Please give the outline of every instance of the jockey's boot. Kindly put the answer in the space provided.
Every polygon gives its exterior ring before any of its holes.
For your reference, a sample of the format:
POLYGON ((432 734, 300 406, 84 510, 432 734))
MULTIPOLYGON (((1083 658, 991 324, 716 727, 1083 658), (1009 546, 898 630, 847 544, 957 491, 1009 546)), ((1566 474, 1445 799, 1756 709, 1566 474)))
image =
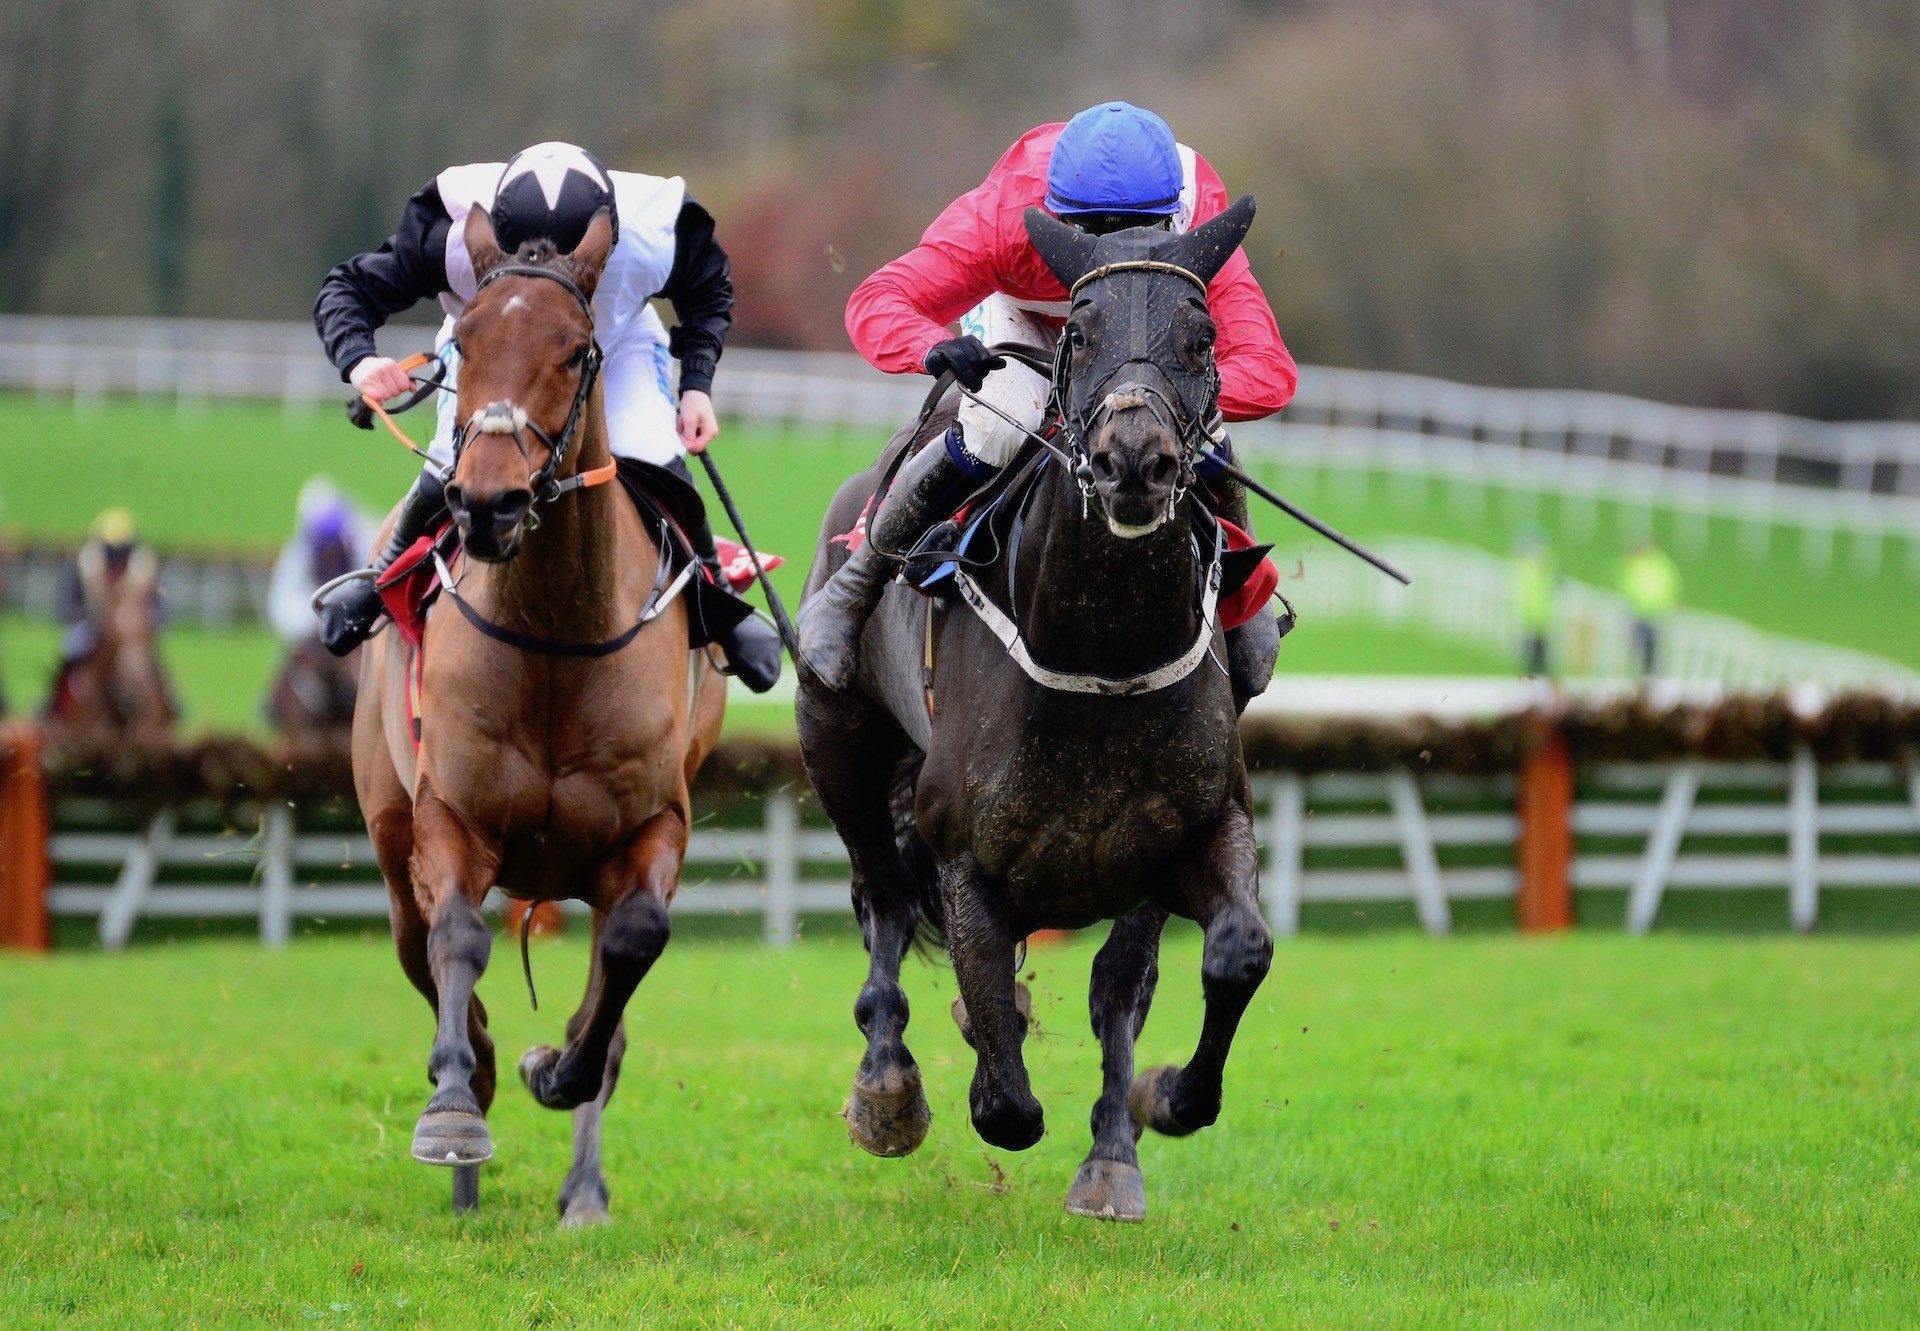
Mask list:
MULTIPOLYGON (((321 624, 320 641, 335 656, 345 656, 365 641, 384 610, 375 585, 375 578, 360 578, 334 588, 317 606, 321 624)), ((446 507, 443 484, 437 471, 430 466, 421 472, 403 500, 388 544, 368 568, 376 574, 385 570, 414 544, 446 507)))
POLYGON ((858 678, 860 640, 867 620, 901 561, 935 524, 948 515, 957 500, 990 478, 995 469, 966 455, 956 425, 944 439, 930 440, 901 465, 883 502, 868 520, 864 541, 854 553, 803 606, 797 630, 802 662, 824 685, 839 692, 851 689, 858 678))
MULTIPOLYGON (((750 614, 729 630, 717 635, 715 640, 725 653, 727 660, 725 672, 737 678, 753 693, 767 693, 780 675, 783 646, 777 630, 757 615, 750 614)), ((710 524, 704 521, 687 533, 701 563, 717 586, 728 587, 717 552, 710 524)))
MULTIPOLYGON (((1243 711, 1250 700, 1264 692, 1272 679, 1280 638, 1294 626, 1290 607, 1284 616, 1277 615, 1270 602, 1244 623, 1226 633, 1229 681, 1237 712, 1243 711)), ((1218 515, 1252 536, 1246 489, 1240 483, 1223 473, 1210 478, 1205 484, 1218 515)))

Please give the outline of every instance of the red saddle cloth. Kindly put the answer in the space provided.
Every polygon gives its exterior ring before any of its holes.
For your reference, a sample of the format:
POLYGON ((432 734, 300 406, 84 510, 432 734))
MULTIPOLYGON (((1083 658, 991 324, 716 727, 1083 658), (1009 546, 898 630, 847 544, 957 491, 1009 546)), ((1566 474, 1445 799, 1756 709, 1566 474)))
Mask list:
MULTIPOLYGON (((441 578, 430 553, 446 526, 444 521, 420 538, 377 577, 375 586, 396 629, 410 646, 416 650, 420 647, 428 610, 441 588, 441 578)), ((460 553, 456 550, 452 560, 457 561, 460 553)))
MULTIPOLYGON (((430 552, 447 527, 445 520, 421 538, 378 576, 375 586, 399 634, 416 650, 420 647, 428 610, 442 588, 440 574, 430 552)), ((752 561, 743 546, 723 538, 716 538, 716 550, 722 574, 731 590, 741 592, 755 580, 752 561)), ((761 563, 770 572, 786 563, 782 556, 762 554, 761 563)), ((459 559, 458 550, 448 561, 450 571, 459 559)))

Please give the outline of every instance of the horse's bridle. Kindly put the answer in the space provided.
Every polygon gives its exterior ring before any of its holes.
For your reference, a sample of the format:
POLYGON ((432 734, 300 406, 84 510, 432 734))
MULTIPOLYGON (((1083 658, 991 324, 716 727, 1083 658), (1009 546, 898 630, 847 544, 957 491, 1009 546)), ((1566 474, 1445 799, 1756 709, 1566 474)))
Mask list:
POLYGON ((589 344, 567 418, 558 435, 551 435, 512 400, 490 402, 452 430, 453 460, 447 475, 457 469, 462 449, 473 434, 503 434, 512 438, 523 458, 531 464, 531 456, 522 432, 530 432, 549 449, 549 458, 529 477, 529 486, 538 502, 549 502, 590 482, 580 474, 557 482, 554 478, 579 427, 604 358, 594 333, 595 315, 589 295, 569 277, 556 269, 534 264, 507 263, 491 269, 477 284, 475 294, 499 279, 514 276, 539 278, 559 284, 578 302, 589 323, 589 344))
MULTIPOLYGON (((1112 410, 1121 389, 1137 394, 1178 442, 1181 452, 1181 469, 1174 502, 1193 484, 1195 456, 1209 437, 1208 424, 1218 398, 1220 379, 1214 355, 1209 348, 1200 404, 1188 403, 1177 391, 1170 394, 1152 380, 1171 388, 1171 379, 1157 362, 1137 355, 1115 365, 1095 385, 1088 398, 1091 408, 1080 414, 1069 406, 1073 388, 1071 322, 1062 331, 1056 345, 1052 377, 1053 413, 1060 422, 1083 501, 1083 516, 1093 495, 1090 439, 1112 410), (1113 391, 1106 391, 1122 372, 1135 365, 1146 367, 1152 375, 1124 382, 1113 391)), ((1068 291, 1070 301, 1090 284, 1124 271, 1152 271, 1179 276, 1207 295, 1207 283, 1191 270, 1165 261, 1143 259, 1118 261, 1096 267, 1076 280, 1068 291)))

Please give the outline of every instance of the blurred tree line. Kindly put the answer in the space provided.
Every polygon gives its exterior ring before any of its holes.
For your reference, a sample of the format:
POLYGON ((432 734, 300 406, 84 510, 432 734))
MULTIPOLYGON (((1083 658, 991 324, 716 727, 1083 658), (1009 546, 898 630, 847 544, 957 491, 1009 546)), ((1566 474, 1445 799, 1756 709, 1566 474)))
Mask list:
POLYGON ((543 137, 579 140, 619 167, 678 174, 718 213, 741 287, 738 338, 762 345, 839 348, 844 296, 869 269, 911 244, 926 221, 1028 126, 1113 95, 1155 106, 1263 208, 1248 247, 1295 352, 1307 361, 1416 371, 1489 383, 1590 386, 1706 404, 1762 406, 1833 418, 1920 414, 1920 0, 977 0, 583 0, 543 6, 483 0, 452 7, 380 0, 11 0, 0 27, 0 309, 301 318, 326 267, 388 233, 407 194, 447 163, 500 157, 543 137))

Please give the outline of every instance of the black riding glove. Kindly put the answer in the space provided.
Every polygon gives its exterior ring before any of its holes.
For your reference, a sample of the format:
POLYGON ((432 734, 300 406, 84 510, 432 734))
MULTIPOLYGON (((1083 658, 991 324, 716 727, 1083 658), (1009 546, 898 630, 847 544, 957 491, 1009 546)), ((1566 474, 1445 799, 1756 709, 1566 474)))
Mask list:
POLYGON ((961 385, 971 392, 979 392, 988 371, 1004 367, 1005 358, 992 353, 977 336, 965 335, 941 341, 928 351, 923 362, 927 373, 937 376, 949 369, 961 385))

